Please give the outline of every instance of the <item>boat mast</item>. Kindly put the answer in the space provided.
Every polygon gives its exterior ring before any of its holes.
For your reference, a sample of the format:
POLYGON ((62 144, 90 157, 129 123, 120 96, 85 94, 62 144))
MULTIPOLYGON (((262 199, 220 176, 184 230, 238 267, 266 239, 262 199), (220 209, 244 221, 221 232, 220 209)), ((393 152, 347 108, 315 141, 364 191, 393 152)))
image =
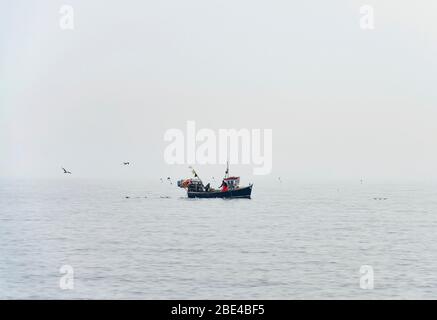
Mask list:
POLYGON ((225 178, 228 178, 229 176, 229 160, 227 160, 227 167, 225 173, 225 178))
POLYGON ((203 180, 198 176, 198 174, 197 173, 192 166, 188 167, 193 170, 192 171, 193 175, 201 181, 203 180))

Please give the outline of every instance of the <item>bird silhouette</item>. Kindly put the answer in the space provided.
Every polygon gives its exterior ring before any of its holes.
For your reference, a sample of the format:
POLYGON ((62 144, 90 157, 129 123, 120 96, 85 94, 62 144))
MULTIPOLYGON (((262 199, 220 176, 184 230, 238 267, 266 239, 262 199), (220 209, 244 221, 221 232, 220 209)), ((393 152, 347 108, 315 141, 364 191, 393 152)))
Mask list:
POLYGON ((129 165, 131 163, 129 162, 123 162, 123 165, 129 165))
POLYGON ((62 168, 64 172, 64 174, 72 174, 72 173, 64 168, 62 168))

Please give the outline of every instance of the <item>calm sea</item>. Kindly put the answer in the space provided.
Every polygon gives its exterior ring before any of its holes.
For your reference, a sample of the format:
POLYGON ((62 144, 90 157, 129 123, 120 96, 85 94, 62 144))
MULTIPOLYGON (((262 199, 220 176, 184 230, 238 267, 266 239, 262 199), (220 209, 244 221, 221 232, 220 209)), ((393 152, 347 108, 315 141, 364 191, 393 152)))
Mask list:
POLYGON ((186 199, 183 190, 167 183, 66 180, 55 181, 0 181, 0 298, 68 299, 73 298, 132 299, 293 299, 314 298, 318 299, 437 298, 437 186, 422 184, 296 184, 283 182, 266 186, 255 183, 252 200, 186 199), (59 271, 64 264, 73 270, 74 290, 60 289, 63 274, 59 271), (359 283, 364 275, 359 271, 362 266, 369 266, 373 272, 373 289, 363 289, 359 283))

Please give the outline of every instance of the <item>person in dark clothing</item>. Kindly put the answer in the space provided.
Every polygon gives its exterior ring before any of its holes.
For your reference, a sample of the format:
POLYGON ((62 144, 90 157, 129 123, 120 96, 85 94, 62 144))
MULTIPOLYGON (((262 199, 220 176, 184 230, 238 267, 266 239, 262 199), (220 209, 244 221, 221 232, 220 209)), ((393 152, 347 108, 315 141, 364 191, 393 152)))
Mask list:
POLYGON ((226 182, 224 181, 226 180, 223 180, 221 185, 220 187, 222 188, 222 192, 224 192, 228 191, 228 186, 226 182))

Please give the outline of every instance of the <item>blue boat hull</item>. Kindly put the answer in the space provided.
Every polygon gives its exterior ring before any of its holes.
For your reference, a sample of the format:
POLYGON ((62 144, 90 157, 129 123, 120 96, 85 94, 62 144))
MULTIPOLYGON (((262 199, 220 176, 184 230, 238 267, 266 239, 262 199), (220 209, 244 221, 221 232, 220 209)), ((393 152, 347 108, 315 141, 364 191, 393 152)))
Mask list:
POLYGON ((231 190, 223 192, 223 191, 198 192, 189 191, 187 192, 188 196, 188 198, 245 198, 250 199, 251 197, 252 185, 249 185, 249 186, 241 188, 231 190))

